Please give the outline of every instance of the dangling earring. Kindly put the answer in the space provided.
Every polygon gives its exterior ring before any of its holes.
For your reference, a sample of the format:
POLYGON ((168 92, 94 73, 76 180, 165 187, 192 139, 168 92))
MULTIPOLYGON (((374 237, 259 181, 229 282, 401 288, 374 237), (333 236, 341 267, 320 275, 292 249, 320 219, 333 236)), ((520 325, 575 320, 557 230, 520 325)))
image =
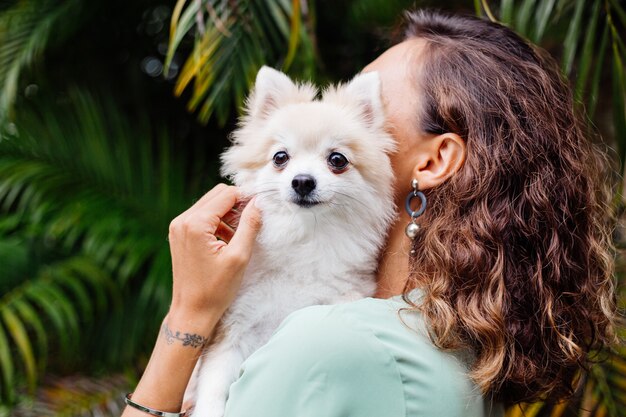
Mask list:
POLYGON ((423 192, 418 190, 418 181, 414 178, 411 183, 413 189, 407 196, 405 204, 405 208, 407 212, 411 218, 411 222, 407 225, 405 229, 405 233, 408 238, 412 240, 417 236, 420 230, 420 226, 416 223, 416 219, 424 213, 427 204, 426 197, 423 192), (419 197, 421 203, 419 209, 414 212, 411 207, 411 202, 415 197, 419 197))

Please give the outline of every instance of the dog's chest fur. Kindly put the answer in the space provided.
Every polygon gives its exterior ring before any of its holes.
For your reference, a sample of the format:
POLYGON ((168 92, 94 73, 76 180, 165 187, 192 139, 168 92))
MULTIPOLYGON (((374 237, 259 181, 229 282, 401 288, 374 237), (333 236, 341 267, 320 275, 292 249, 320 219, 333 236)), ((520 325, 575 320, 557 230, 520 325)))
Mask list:
POLYGON ((359 227, 359 218, 350 218, 348 213, 326 215, 322 220, 311 213, 300 213, 290 216, 277 213, 264 215, 263 225, 240 291, 235 301, 221 321, 229 339, 237 341, 246 356, 265 342, 280 323, 289 313, 306 306, 350 301, 371 295, 375 288, 374 272, 376 263, 376 247, 381 244, 382 234, 359 227))

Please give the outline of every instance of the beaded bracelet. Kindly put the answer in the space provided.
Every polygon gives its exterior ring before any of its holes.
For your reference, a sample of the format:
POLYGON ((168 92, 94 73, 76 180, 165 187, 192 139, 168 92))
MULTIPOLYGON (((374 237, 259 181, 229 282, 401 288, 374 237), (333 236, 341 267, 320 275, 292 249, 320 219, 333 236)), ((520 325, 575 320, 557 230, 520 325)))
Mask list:
POLYGON ((183 417, 187 415, 187 411, 182 411, 177 413, 161 411, 150 408, 139 404, 131 400, 132 393, 128 393, 125 397, 125 403, 130 406, 136 409, 149 414, 160 417, 183 417))

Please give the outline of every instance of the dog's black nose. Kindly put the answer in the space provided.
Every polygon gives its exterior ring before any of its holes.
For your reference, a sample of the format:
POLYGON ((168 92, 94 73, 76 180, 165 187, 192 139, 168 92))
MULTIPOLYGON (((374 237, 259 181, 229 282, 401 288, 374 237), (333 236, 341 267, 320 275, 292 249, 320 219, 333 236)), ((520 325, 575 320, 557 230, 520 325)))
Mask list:
POLYGON ((298 174, 293 178, 292 183, 292 187, 302 198, 309 194, 314 190, 316 186, 316 182, 314 178, 310 175, 304 174, 298 174))

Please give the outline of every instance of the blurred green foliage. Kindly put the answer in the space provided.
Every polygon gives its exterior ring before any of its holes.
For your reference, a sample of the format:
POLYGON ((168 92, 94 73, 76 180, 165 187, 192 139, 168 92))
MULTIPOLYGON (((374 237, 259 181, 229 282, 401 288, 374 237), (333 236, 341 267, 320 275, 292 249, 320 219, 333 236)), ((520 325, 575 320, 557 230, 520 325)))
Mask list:
MULTIPOLYGON (((402 10, 414 4, 408 0, 276 0, 266 1, 179 0, 169 3, 156 1, 0 0, 0 400, 0 415, 117 415, 121 393, 131 385, 148 357, 159 324, 169 305, 171 279, 169 251, 166 239, 168 223, 218 181, 218 158, 258 68, 264 63, 285 70, 293 76, 323 83, 349 78, 387 47, 402 10)), ((507 24, 554 54, 574 84, 576 97, 622 162, 626 151, 626 74, 624 69, 626 13, 619 0, 451 0, 417 2, 417 6, 435 6, 458 12, 475 13, 507 24)), ((509 410, 510 416, 626 415, 626 363, 623 351, 605 353, 611 358, 585 374, 581 394, 569 403, 527 405, 509 410)))

